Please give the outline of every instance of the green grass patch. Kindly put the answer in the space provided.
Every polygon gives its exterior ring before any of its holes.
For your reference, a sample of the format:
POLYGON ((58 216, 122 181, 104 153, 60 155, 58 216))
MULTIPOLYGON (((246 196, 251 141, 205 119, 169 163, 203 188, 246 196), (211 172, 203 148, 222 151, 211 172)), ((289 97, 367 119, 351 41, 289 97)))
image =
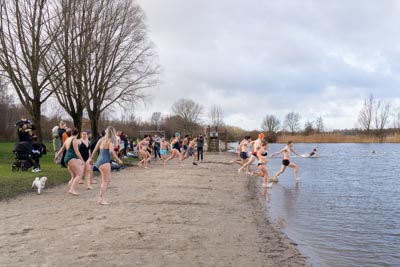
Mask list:
MULTIPOLYGON (((21 170, 14 172, 12 170, 12 166, 15 161, 13 151, 12 153, 15 143, 0 143, 0 201, 6 199, 12 198, 20 194, 34 191, 31 188, 33 180, 37 177, 46 176, 48 179, 46 183, 46 188, 69 182, 70 176, 67 168, 61 168, 61 166, 54 163, 54 154, 51 143, 45 143, 47 150, 47 154, 42 156, 40 159, 41 172, 35 173, 32 172, 33 167, 26 171, 21 170)), ((138 159, 126 158, 123 163, 127 166, 131 166, 136 163, 137 163, 138 159)), ((99 172, 94 172, 94 176, 99 176, 99 172)))
POLYGON ((70 178, 70 176, 67 169, 55 164, 54 161, 54 152, 52 152, 52 144, 48 143, 45 144, 47 148, 48 152, 40 158, 41 172, 33 173, 31 168, 27 171, 20 170, 16 172, 12 172, 12 165, 15 161, 12 151, 15 143, 0 143, 0 201, 14 197, 20 194, 32 191, 31 186, 35 177, 39 177, 46 176, 48 179, 45 187, 49 187, 68 182, 70 178))

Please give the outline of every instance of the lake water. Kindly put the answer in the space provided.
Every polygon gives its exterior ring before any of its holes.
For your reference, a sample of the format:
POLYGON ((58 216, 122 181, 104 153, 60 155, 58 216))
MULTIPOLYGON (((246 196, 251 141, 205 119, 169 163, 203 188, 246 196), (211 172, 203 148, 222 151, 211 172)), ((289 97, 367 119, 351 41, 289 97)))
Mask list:
MULTIPOLYGON (((318 146, 319 158, 300 158, 292 155, 291 161, 298 165, 301 182, 296 184, 292 169, 287 168, 286 172, 279 177, 279 183, 268 189, 266 194, 259 194, 266 203, 268 215, 283 231, 287 236, 298 244, 301 252, 305 255, 310 257, 310 262, 315 266, 400 266, 400 144, 295 144, 293 148, 301 154, 311 153, 312 148, 318 146)), ((268 169, 271 175, 280 169, 282 155, 269 159, 268 169)), ((282 148, 283 144, 270 144, 267 152, 272 153, 282 148)), ((263 193, 261 187, 261 179, 259 179, 260 193, 263 193)))

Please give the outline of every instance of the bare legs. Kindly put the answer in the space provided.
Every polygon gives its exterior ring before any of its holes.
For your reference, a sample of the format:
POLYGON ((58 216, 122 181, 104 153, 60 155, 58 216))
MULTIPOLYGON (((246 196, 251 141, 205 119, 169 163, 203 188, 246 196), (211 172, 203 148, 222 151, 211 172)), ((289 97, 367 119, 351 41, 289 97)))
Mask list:
POLYGON ((83 174, 83 170, 84 168, 80 160, 78 159, 71 159, 68 163, 68 168, 70 171, 72 177, 73 177, 72 181, 70 181, 70 185, 68 193, 74 195, 80 195, 76 192, 75 188, 76 186, 82 178, 83 174))
POLYGON ((84 174, 86 180, 87 188, 88 189, 92 190, 93 188, 91 187, 92 179, 92 166, 89 161, 86 161, 84 167, 84 172, 85 176, 84 174))
POLYGON ((139 162, 139 167, 142 163, 144 168, 148 168, 147 164, 148 166, 149 153, 147 151, 141 150, 140 152, 141 156, 142 154, 143 160, 139 162))
POLYGON ((104 196, 107 190, 109 183, 110 179, 111 167, 110 163, 106 163, 100 166, 99 167, 101 173, 102 179, 102 180, 99 197, 98 202, 98 203, 102 205, 106 205, 111 204, 105 200, 104 196))
POLYGON ((255 175, 263 177, 263 187, 266 188, 272 187, 272 184, 269 184, 268 181, 268 173, 267 169, 265 165, 260 165, 258 166, 259 172, 257 173, 253 173, 253 175, 255 175))
POLYGON ((242 164, 244 165, 238 169, 238 173, 240 174, 243 169, 246 169, 246 174, 250 173, 249 172, 249 166, 254 162, 255 158, 256 157, 251 156, 246 163, 242 164))
MULTIPOLYGON (((294 170, 294 174, 296 182, 297 181, 301 180, 300 179, 298 175, 298 166, 295 164, 291 162, 290 163, 288 166, 294 170)), ((281 169, 274 175, 277 177, 283 173, 285 172, 287 166, 283 165, 282 165, 281 169)))
POLYGON ((172 159, 176 157, 177 158, 178 158, 180 165, 181 166, 183 166, 182 156, 180 152, 176 149, 173 149, 172 152, 171 156, 166 159, 165 162, 165 163, 172 159))

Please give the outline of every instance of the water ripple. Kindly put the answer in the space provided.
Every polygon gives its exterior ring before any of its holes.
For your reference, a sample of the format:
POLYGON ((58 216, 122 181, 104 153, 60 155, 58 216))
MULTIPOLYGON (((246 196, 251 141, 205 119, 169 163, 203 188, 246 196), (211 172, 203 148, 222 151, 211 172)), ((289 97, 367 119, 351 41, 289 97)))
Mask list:
MULTIPOLYGON (((400 173, 398 163, 400 159, 400 144, 319 144, 319 150, 320 158, 315 159, 294 157, 292 161, 296 163, 300 169, 301 183, 296 185, 293 175, 293 171, 289 168, 280 178, 279 183, 269 191, 268 211, 273 220, 280 224, 289 237, 298 243, 301 250, 306 254, 310 255, 316 266, 400 266, 400 255, 399 251, 400 239, 400 173)), ((302 154, 309 153, 316 144, 295 144, 294 148, 302 154)), ((280 167, 281 159, 270 159, 268 167, 270 172, 274 174, 280 167)), ((273 152, 279 150, 283 145, 271 144, 269 150, 273 152)))

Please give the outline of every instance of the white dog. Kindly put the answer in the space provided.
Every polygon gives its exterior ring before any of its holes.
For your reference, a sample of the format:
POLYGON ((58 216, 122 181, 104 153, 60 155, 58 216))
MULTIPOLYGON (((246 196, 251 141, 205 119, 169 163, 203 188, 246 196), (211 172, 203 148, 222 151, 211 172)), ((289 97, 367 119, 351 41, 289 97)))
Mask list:
POLYGON ((47 177, 41 177, 39 180, 39 177, 36 177, 32 184, 32 190, 35 186, 36 188, 37 186, 38 194, 41 194, 42 189, 44 189, 46 181, 47 181, 47 177))

